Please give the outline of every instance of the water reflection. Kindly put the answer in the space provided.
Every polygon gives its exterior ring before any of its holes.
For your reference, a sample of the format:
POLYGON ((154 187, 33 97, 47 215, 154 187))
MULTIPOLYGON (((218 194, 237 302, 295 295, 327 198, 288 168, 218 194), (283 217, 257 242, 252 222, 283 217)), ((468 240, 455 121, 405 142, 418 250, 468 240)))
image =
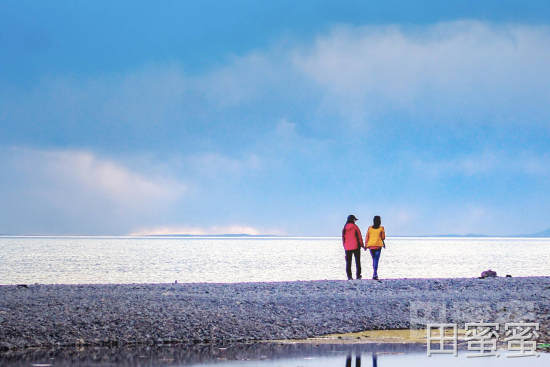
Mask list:
POLYGON ((541 353, 541 358, 467 358, 459 353, 458 358, 447 355, 427 357, 424 344, 356 344, 352 345, 306 344, 284 344, 258 343, 222 346, 202 345, 187 346, 181 345, 159 346, 143 346, 108 348, 69 348, 54 350, 29 350, 16 352, 0 353, 0 366, 7 367, 38 366, 123 366, 127 367, 148 366, 152 367, 163 366, 257 367, 341 367, 343 362, 345 367, 378 367, 379 359, 382 367, 400 367, 405 364, 410 367, 438 367, 443 363, 448 367, 516 367, 520 366, 537 367, 547 367, 550 363, 550 353, 541 353))
POLYGON ((311 362, 316 365, 330 366, 341 365, 343 359, 346 366, 361 367, 361 355, 373 354, 373 362, 376 366, 376 353, 384 353, 392 355, 406 353, 425 353, 425 349, 420 345, 386 344, 351 345, 309 344, 290 344, 256 343, 254 344, 242 344, 223 346, 200 345, 186 346, 182 345, 160 346, 145 346, 102 348, 93 347, 83 348, 68 348, 53 350, 41 349, 4 353, 0 353, 0 365, 13 367, 28 366, 35 364, 41 365, 64 366, 84 365, 93 366, 169 366, 208 365, 214 363, 218 366, 223 365, 233 366, 250 365, 257 365, 274 361, 279 361, 278 365, 294 366, 293 361, 311 362))
MULTIPOLYGON (((355 357, 355 367, 361 367, 361 357, 360 355, 355 357)), ((350 355, 348 355, 345 366, 348 367, 352 367, 352 356, 350 355)))
MULTIPOLYGON (((349 353, 346 359, 345 367, 352 367, 352 355, 350 354, 349 353)), ((375 352, 371 353, 372 361, 372 367, 377 367, 377 355, 375 352)), ((359 354, 355 356, 355 367, 361 367, 361 354, 359 354)))

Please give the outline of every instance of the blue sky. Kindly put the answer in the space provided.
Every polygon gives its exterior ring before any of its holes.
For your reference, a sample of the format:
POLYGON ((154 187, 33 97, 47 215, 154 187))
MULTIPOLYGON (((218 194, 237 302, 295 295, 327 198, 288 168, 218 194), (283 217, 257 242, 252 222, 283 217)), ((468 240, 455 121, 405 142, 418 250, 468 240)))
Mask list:
POLYGON ((335 2, 179 1, 148 2, 58 1, 54 2, 4 1, 0 5, 0 161, 1 167, 0 196, 4 209, 0 214, 0 233, 27 234, 270 233, 296 235, 337 235, 348 213, 356 214, 363 230, 378 213, 391 236, 455 233, 521 234, 541 231, 550 227, 550 46, 550 4, 545 1, 363 1, 335 2))

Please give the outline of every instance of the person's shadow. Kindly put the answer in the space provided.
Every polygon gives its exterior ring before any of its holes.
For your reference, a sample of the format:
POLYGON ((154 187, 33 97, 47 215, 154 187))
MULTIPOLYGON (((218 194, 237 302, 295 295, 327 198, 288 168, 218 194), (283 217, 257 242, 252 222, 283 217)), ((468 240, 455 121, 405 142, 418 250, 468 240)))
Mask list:
MULTIPOLYGON (((355 367, 361 367, 361 355, 360 354, 355 356, 355 367)), ((347 356, 346 361, 345 367, 351 367, 352 365, 352 358, 351 354, 347 356)), ((376 353, 372 353, 372 367, 377 367, 377 357, 376 353)))

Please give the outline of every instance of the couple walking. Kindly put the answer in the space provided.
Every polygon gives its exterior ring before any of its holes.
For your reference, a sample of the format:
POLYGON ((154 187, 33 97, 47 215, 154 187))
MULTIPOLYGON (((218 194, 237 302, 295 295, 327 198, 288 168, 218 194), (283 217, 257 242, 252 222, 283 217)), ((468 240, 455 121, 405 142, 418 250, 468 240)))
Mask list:
POLYGON ((352 279, 351 265, 352 257, 355 257, 356 271, 356 278, 361 280, 361 265, 360 261, 361 247, 365 250, 369 249, 373 262, 373 275, 372 279, 378 280, 378 275, 377 273, 381 250, 385 245, 385 233, 384 228, 381 224, 381 217, 376 215, 373 219, 373 225, 368 228, 365 241, 363 243, 361 232, 359 228, 355 223, 358 219, 353 215, 349 215, 346 223, 342 231, 342 240, 345 251, 346 267, 346 271, 348 280, 352 279))

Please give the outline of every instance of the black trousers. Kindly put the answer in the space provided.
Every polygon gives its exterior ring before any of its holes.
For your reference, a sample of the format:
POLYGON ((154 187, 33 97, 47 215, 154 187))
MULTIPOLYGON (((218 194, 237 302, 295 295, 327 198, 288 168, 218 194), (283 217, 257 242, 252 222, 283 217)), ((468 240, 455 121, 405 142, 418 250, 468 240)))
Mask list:
POLYGON ((357 279, 361 278, 361 266, 360 259, 361 247, 360 247, 355 250, 345 250, 346 268, 346 272, 348 279, 352 279, 351 265, 352 257, 353 255, 355 259, 356 271, 356 277, 357 279))

